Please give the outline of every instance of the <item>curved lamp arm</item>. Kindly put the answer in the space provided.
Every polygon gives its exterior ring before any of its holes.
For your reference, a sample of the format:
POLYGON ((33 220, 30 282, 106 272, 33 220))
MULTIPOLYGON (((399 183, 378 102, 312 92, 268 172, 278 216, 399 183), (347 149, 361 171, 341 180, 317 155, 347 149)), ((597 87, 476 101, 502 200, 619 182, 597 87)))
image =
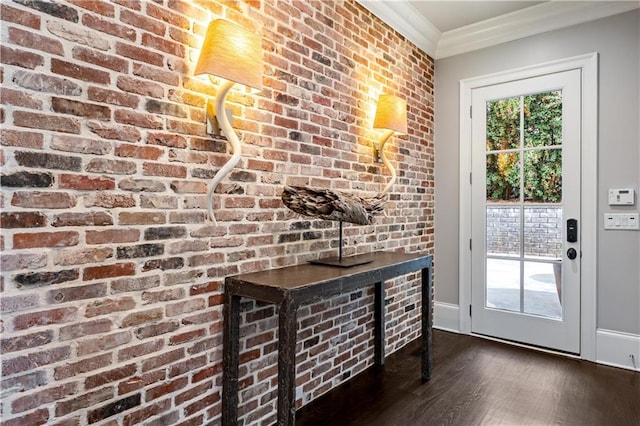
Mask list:
POLYGON ((386 194, 390 189, 394 183, 396 179, 396 171, 394 167, 386 156, 384 150, 385 144, 390 137, 395 133, 394 130, 387 130, 383 136, 379 144, 379 154, 382 159, 385 166, 390 170, 392 177, 383 190, 381 194, 382 195, 386 194))
POLYGON ((228 92, 236 82, 226 80, 220 87, 216 96, 215 101, 216 118, 229 143, 231 144, 233 155, 218 171, 214 176, 210 184, 208 195, 207 204, 209 216, 214 225, 217 225, 213 209, 213 197, 216 187, 222 180, 237 164, 241 157, 241 147, 240 142, 229 121, 226 115, 224 107, 224 102, 228 92))

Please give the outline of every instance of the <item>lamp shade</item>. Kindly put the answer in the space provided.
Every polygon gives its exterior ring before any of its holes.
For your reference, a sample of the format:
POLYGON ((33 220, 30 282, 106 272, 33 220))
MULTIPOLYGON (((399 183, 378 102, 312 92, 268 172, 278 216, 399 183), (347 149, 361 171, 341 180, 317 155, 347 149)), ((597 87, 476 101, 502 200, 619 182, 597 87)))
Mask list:
POLYGON ((406 101, 396 96, 383 94, 379 96, 373 128, 378 129, 385 129, 392 130, 400 134, 407 134, 407 112, 406 101))
POLYGON ((209 24, 198 62, 195 68, 194 75, 210 74, 231 81, 248 86, 255 89, 262 89, 262 77, 263 69, 261 40, 259 36, 249 32, 233 23, 218 18, 209 24))

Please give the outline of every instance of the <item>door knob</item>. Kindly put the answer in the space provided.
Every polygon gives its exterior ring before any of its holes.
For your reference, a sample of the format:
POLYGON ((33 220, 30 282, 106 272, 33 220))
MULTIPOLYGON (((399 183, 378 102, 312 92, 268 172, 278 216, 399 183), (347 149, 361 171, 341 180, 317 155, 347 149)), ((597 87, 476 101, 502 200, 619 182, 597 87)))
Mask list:
POLYGON ((576 258, 577 256, 577 251, 573 248, 569 248, 567 251, 567 257, 572 260, 576 258))

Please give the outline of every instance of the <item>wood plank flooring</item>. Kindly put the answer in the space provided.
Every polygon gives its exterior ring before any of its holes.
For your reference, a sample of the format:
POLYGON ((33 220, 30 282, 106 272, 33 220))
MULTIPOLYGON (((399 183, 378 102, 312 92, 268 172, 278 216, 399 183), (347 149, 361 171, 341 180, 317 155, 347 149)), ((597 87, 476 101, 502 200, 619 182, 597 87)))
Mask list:
POLYGON ((299 410, 296 424, 305 426, 320 425, 414 426, 419 425, 523 425, 640 426, 640 373, 520 348, 479 338, 434 330, 434 373, 431 382, 421 383, 418 344, 414 342, 387 358, 383 373, 371 368, 299 410))

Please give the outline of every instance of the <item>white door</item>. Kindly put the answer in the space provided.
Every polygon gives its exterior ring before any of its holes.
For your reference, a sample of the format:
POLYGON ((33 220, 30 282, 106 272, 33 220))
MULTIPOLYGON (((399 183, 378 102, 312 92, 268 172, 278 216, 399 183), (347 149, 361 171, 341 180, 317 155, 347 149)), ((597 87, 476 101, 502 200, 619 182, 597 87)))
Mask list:
POLYGON ((471 330, 475 333, 572 353, 580 353, 580 225, 581 91, 580 70, 571 70, 473 89, 471 94, 472 110, 472 266, 472 301, 471 330))

